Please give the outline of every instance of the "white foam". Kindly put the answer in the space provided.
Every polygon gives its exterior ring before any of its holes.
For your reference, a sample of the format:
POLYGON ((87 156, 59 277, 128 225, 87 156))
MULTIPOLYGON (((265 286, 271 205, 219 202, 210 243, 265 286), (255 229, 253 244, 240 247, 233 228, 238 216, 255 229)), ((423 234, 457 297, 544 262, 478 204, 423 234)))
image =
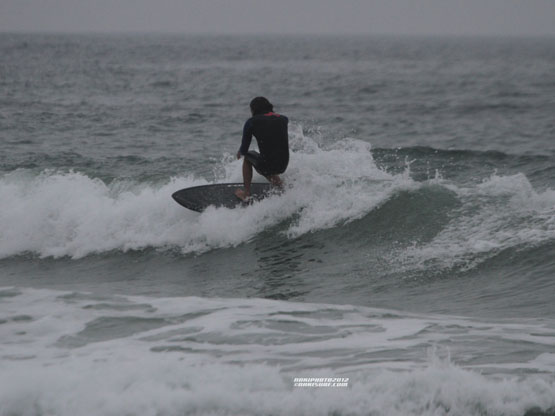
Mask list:
MULTIPOLYGON (((546 410, 553 405, 554 385, 541 379, 527 380, 495 380, 451 366, 435 366, 406 373, 378 370, 359 377, 350 377, 350 389, 329 389, 291 388, 291 377, 283 377, 277 369, 264 365, 239 366, 207 364, 199 366, 192 366, 161 355, 153 359, 138 361, 134 358, 84 367, 79 360, 69 361, 59 367, 29 367, 20 372, 7 371, 3 376, 10 376, 10 382, 2 391, 0 409, 3 414, 25 415, 54 414, 60 416, 141 414, 146 415, 258 415, 262 414, 283 415, 345 414, 354 415, 469 415, 497 414, 521 416, 528 410, 535 407, 546 410)), ((328 377, 337 373, 330 369, 322 372, 328 377)))
MULTIPOLYGON (((202 251, 213 248, 234 246, 248 241, 266 228, 293 217, 298 218, 286 232, 293 237, 355 219, 361 217, 388 198, 396 190, 406 186, 416 186, 406 175, 391 175, 379 169, 374 162, 367 143, 347 138, 324 150, 299 130, 291 134, 292 149, 290 168, 284 176, 288 189, 282 196, 270 198, 247 208, 231 210, 210 208, 200 215, 179 207, 169 196, 178 189, 207 183, 204 179, 191 176, 178 176, 161 185, 118 181, 108 184, 78 172, 45 171, 37 177, 21 170, 0 177, 0 258, 30 252, 43 256, 70 256, 74 258, 115 250, 136 250, 152 247, 158 248, 178 247, 185 252, 202 251)), ((241 182, 241 162, 227 155, 216 170, 223 172, 217 182, 241 182)), ((254 180, 264 180, 257 175, 254 180)))
MULTIPOLYGON (((191 212, 177 205, 169 196, 178 189, 208 183, 205 179, 188 174, 172 178, 162 184, 141 183, 118 181, 108 184, 78 172, 45 171, 37 176, 23 170, 0 176, 0 259, 29 252, 44 257, 70 256, 74 258, 116 250, 129 250, 177 248, 186 253, 235 246, 249 241, 262 231, 278 224, 287 224, 284 233, 289 238, 341 225, 365 216, 401 190, 417 190, 423 185, 412 180, 409 168, 403 174, 391 174, 379 168, 374 161, 369 143, 347 138, 325 146, 304 135, 300 126, 292 126, 290 167, 284 176, 286 192, 245 208, 231 210, 210 208, 201 214, 191 212)), ((436 186, 443 186, 455 192, 463 206, 453 213, 451 222, 431 241, 394 255, 395 259, 401 259, 407 267, 427 267, 429 259, 445 267, 465 262, 469 268, 480 262, 482 256, 491 256, 503 249, 538 244, 555 239, 555 190, 536 191, 523 173, 510 176, 493 175, 477 185, 462 187, 438 177, 429 181, 436 186)), ((228 153, 214 168, 219 172, 216 182, 241 182, 241 162, 228 153)), ((255 175, 255 181, 265 181, 260 176, 255 175)))
POLYGON ((432 260, 443 267, 450 267, 456 264, 465 264, 465 268, 471 268, 505 249, 529 247, 555 240, 555 190, 536 191, 523 173, 508 176, 501 176, 494 174, 476 186, 461 187, 443 182, 446 186, 457 194, 462 204, 451 222, 430 242, 408 249, 400 257, 405 264, 411 267, 415 266, 430 267, 429 261, 432 260))
POLYGON ((87 254, 119 249, 124 250, 181 243, 186 218, 192 216, 174 206, 168 196, 177 188, 206 182, 189 178, 175 179, 158 188, 147 185, 128 183, 115 183, 109 186, 100 181, 77 172, 62 173, 46 172, 37 177, 30 177, 24 173, 17 172, 3 177, 0 183, 0 227, 2 231, 0 242, 0 256, 5 257, 26 252, 33 252, 45 256, 65 256, 80 257, 87 254))
POLYGON ((553 343, 552 322, 535 323, 521 322, 504 323, 478 322, 458 317, 419 315, 361 307, 294 303, 255 299, 149 298, 75 294, 46 290, 20 289, 10 297, 1 297, 0 316, 5 322, 0 325, 0 414, 13 415, 55 414, 60 416, 141 414, 244 415, 274 414, 279 415, 347 414, 408 415, 486 414, 521 415, 533 406, 546 410, 555 405, 555 380, 552 374, 540 374, 553 368, 555 359, 547 344, 534 344, 536 355, 532 360, 519 362, 511 351, 502 356, 504 340, 514 346, 515 340, 526 339, 528 345, 544 341, 553 343), (293 388, 292 377, 349 377, 349 389, 293 388), (133 319, 158 319, 161 325, 153 329, 137 327, 133 334, 119 335, 110 323, 119 318, 121 328, 127 327, 124 318, 133 326, 133 319), (478 358, 491 375, 485 376, 456 362, 478 358), (79 345, 59 341, 80 336, 87 341, 79 345), (113 320, 106 325, 104 334, 98 332, 99 319, 113 320), (442 345, 451 345, 450 358, 438 358, 446 354, 442 345), (429 345, 438 345, 438 352, 430 352, 429 345), (94 331, 84 336, 87 326, 94 331))

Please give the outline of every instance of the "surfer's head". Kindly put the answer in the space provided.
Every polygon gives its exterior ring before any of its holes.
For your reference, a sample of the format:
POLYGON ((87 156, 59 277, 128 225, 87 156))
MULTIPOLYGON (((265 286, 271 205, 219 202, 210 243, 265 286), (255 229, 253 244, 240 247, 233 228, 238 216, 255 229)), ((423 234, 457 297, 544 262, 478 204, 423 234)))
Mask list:
POLYGON ((264 97, 256 97, 250 102, 250 106, 251 112, 253 116, 256 115, 268 113, 273 111, 273 105, 264 97))

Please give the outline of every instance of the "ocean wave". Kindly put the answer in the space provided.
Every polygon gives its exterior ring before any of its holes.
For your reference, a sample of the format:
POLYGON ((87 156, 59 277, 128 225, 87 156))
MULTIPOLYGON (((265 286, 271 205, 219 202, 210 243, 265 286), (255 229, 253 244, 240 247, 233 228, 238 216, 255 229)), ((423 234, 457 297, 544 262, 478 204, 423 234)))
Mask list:
POLYGON ((496 151, 483 151, 459 149, 444 149, 422 146, 412 146, 393 149, 377 148, 371 150, 377 164, 390 172, 399 173, 405 171, 408 162, 411 170, 411 177, 419 181, 431 179, 437 174, 446 179, 450 179, 459 183, 477 183, 494 173, 505 175, 513 175, 522 172, 531 180, 543 187, 549 186, 555 179, 554 170, 555 160, 552 154, 544 154, 540 152, 536 154, 513 154, 496 151))
MULTIPOLYGON (((290 168, 284 177, 287 184, 286 192, 245 208, 237 209, 210 208, 198 215, 175 204, 169 196, 177 189, 209 183, 206 179, 189 174, 156 182, 115 179, 108 182, 78 171, 45 170, 37 174, 35 170, 20 169, 0 176, 0 259, 32 252, 41 257, 79 257, 113 251, 178 248, 184 253, 198 252, 248 243, 265 230, 276 228, 277 232, 292 240, 308 234, 331 230, 330 238, 339 238, 346 232, 361 236, 360 241, 382 243, 395 241, 402 246, 412 245, 400 254, 406 265, 428 264, 430 260, 447 267, 470 258, 475 259, 484 253, 489 256, 507 248, 540 244, 555 239, 555 190, 536 191, 525 174, 504 175, 492 174, 481 182, 464 184, 445 179, 439 174, 424 180, 413 180, 412 165, 407 161, 403 171, 391 172, 376 164, 370 144, 356 139, 344 139, 329 145, 322 145, 298 132, 293 132, 290 168)), ((227 154, 216 167, 216 182, 241 182, 240 162, 227 154)))
MULTIPOLYGON (((262 364, 244 366, 210 364, 194 365, 165 356, 148 358, 118 354, 120 361, 91 363, 86 360, 68 360, 55 369, 51 366, 33 368, 27 363, 20 364, 16 370, 13 365, 1 374, 7 386, 0 394, 3 410, 9 415, 30 415, 53 414, 61 416, 139 414, 206 416, 219 415, 332 415, 343 416, 373 415, 382 416, 464 415, 549 416, 555 414, 553 398, 554 383, 537 379, 523 379, 497 380, 450 365, 436 365, 406 373, 392 370, 377 370, 362 377, 348 377, 350 388, 291 388, 294 376, 283 377, 278 369, 262 364)), ((316 372, 327 378, 338 373, 336 369, 316 372)))
MULTIPOLYGON (((128 250, 148 248, 180 247, 184 252, 204 251, 211 248, 228 247, 247 242, 266 228, 296 215, 296 220, 287 233, 293 237, 355 219, 363 216, 397 189, 413 186, 411 179, 403 175, 393 176, 377 168, 373 161, 369 145, 361 141, 345 140, 325 150, 313 144, 311 152, 292 152, 291 168, 285 178, 289 187, 282 197, 273 197, 247 208, 234 210, 210 208, 200 215, 183 209, 175 204, 169 197, 176 189, 205 184, 206 180, 188 176, 176 177, 160 185, 123 180, 106 182, 77 171, 64 172, 47 170, 37 175, 31 171, 22 169, 3 175, 0 181, 1 210, 0 221, 3 231, 0 243, 0 258, 29 252, 44 256, 68 256, 76 258, 112 250, 128 250)), ((221 163, 219 182, 241 182, 240 162, 228 156, 221 163)))
POLYGON ((79 415, 153 414, 222 415, 304 415, 325 414, 348 415, 551 415, 555 406, 555 357, 550 351, 554 336, 551 322, 524 321, 486 322, 459 317, 410 314, 398 311, 342 305, 309 304, 251 299, 162 298, 132 297, 47 290, 2 288, 0 292, 1 334, 0 413, 14 415, 34 414, 79 415), (294 386, 294 377, 338 377, 350 379, 346 388, 304 388, 294 386), (516 354, 513 348, 517 341, 521 346, 516 354))
POLYGON ((456 267, 464 269, 472 268, 503 251, 509 249, 523 249, 552 243, 555 239, 555 191, 550 189, 543 192, 537 192, 523 173, 504 177, 494 174, 476 186, 467 187, 447 186, 455 192, 461 202, 461 207, 454 212, 452 221, 431 241, 403 252, 403 259, 407 264, 416 265, 424 268, 437 267, 444 269, 456 267))

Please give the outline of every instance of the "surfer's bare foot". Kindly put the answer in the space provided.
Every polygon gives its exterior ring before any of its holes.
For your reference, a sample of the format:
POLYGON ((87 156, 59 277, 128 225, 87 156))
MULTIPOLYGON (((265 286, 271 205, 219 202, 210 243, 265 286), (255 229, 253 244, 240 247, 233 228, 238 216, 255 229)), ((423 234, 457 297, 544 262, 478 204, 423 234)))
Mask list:
POLYGON ((241 200, 245 202, 247 202, 250 198, 250 193, 243 189, 238 189, 235 191, 235 195, 241 200))

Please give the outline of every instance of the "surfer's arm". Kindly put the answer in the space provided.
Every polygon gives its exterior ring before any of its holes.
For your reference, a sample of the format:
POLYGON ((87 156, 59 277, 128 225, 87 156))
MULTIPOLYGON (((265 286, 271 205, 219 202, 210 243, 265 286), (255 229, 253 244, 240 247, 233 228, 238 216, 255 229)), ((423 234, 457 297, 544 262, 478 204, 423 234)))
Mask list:
POLYGON ((242 142, 239 150, 237 155, 239 159, 239 157, 244 155, 247 154, 250 144, 251 143, 253 134, 252 129, 252 119, 248 119, 250 120, 247 120, 244 126, 243 131, 242 142))

